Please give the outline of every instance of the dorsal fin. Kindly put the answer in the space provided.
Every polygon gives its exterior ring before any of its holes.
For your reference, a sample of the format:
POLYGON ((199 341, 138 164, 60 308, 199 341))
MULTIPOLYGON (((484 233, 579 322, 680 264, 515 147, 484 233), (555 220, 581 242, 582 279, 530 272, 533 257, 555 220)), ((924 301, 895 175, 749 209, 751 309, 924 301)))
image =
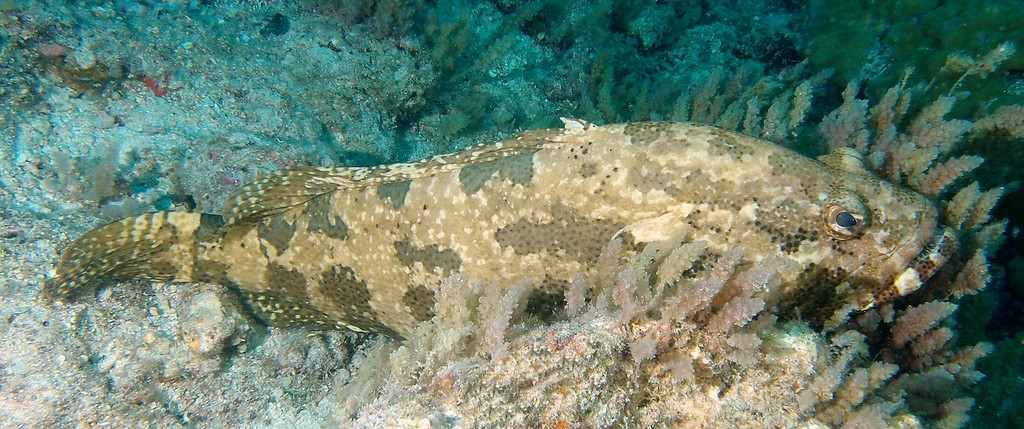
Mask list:
POLYGON ((864 155, 855 149, 847 147, 841 147, 833 150, 829 153, 818 157, 818 160, 830 166, 843 171, 866 174, 870 173, 866 166, 864 155))
POLYGON ((429 176, 443 172, 456 170, 470 164, 490 161, 524 153, 558 143, 560 137, 566 135, 563 129, 548 129, 524 132, 505 140, 487 144, 471 146, 454 153, 436 156, 416 162, 391 164, 369 167, 335 168, 298 168, 288 169, 262 176, 244 185, 231 194, 222 212, 225 229, 241 224, 252 223, 307 203, 315 197, 343 189, 372 186, 405 181, 429 176))
POLYGON ((349 170, 347 169, 313 168, 296 168, 283 170, 259 177, 234 191, 229 198, 222 212, 222 216, 225 220, 224 229, 240 224, 251 223, 306 203, 314 197, 332 192, 340 187, 356 185, 354 180, 347 180, 335 170, 349 170))

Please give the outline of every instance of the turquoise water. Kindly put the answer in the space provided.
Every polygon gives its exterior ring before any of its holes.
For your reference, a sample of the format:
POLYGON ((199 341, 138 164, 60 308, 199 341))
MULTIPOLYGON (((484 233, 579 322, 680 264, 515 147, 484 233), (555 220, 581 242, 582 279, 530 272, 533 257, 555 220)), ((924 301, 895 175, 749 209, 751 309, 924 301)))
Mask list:
MULTIPOLYGON (((480 377, 451 393, 442 375, 418 376, 423 384, 394 382, 395 374, 446 359, 454 363, 443 375, 511 371, 471 352, 405 348, 372 335, 268 328, 250 315, 234 291, 209 286, 124 283, 60 306, 39 303, 39 292, 69 242, 99 224, 152 210, 220 211, 232 190, 261 174, 302 166, 364 166, 413 161, 538 128, 562 127, 559 117, 581 118, 599 124, 642 121, 695 121, 743 132, 815 157, 843 145, 859 149, 877 175, 928 194, 946 211, 945 223, 960 227, 961 248, 953 263, 915 295, 846 325, 865 334, 859 355, 835 333, 807 333, 783 320, 758 326, 761 340, 795 338, 839 356, 857 355, 847 368, 827 359, 817 373, 835 368, 836 383, 808 381, 824 391, 864 391, 864 400, 850 410, 824 399, 770 421, 805 427, 811 419, 830 427, 876 420, 968 427, 1021 427, 1019 397, 1022 347, 1021 176, 1024 105, 1024 18, 1018 4, 920 1, 849 3, 832 2, 540 1, 93 1, 67 2, 0 0, 0 123, 0 187, 4 308, 0 376, 0 427, 74 427, 97 423, 158 427, 403 426, 470 427, 487 423, 482 409, 443 400, 487 387, 480 377), (920 342, 894 348, 889 327, 912 307, 940 313, 930 300, 954 302, 956 311, 921 326, 920 342), (990 351, 974 365, 972 352, 990 351)), ((700 410, 719 419, 703 420, 648 396, 625 376, 606 382, 631 394, 590 404, 621 412, 602 419, 531 416, 503 423, 584 428, 596 421, 648 427, 690 420, 740 425, 711 404, 700 410), (644 420, 636 409, 665 420, 644 420)), ((617 359, 633 336, 603 338, 579 319, 595 361, 628 367, 617 359)), ((675 362, 663 350, 630 376, 648 377, 675 362)), ((545 331, 571 332, 564 324, 509 332, 521 344, 545 331)), ((527 404, 530 387, 515 385, 504 393, 527 404)), ((750 401, 751 413, 770 414, 769 401, 750 401)), ((712 385, 697 363, 696 380, 712 385)), ((759 398, 773 391, 765 386, 749 394, 759 398)), ((738 375, 719 386, 743 385, 738 375)))

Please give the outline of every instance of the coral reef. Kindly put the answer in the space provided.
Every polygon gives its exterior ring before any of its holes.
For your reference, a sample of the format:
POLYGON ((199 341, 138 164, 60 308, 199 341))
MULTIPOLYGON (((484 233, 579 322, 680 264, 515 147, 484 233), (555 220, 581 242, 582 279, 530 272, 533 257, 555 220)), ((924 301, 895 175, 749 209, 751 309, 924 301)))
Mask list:
MULTIPOLYGON (((1024 55, 1020 51, 1024 46, 1024 29, 1019 25, 1024 13, 1013 1, 988 2, 982 7, 962 2, 942 2, 931 0, 912 0, 858 4, 831 0, 811 1, 806 52, 810 63, 817 69, 834 69, 833 84, 841 87, 854 80, 862 82, 860 90, 868 100, 879 104, 890 89, 898 84, 914 90, 916 100, 921 101, 952 97, 957 101, 949 112, 950 117, 984 123, 995 117, 1009 118, 1014 105, 1024 104, 1024 55), (909 77, 904 73, 913 70, 909 77)), ((987 160, 973 175, 988 188, 1024 180, 1020 136, 1001 132, 969 137, 958 152, 979 155, 987 160)), ((1016 217, 1023 212, 1021 193, 1003 200, 1001 216, 1016 217)))
MULTIPOLYGON (((123 427, 278 427, 284 424, 315 426, 337 411, 328 389, 311 386, 330 386, 333 380, 347 380, 348 374, 342 369, 355 347, 350 334, 331 332, 311 336, 305 332, 269 330, 245 315, 237 300, 219 288, 184 285, 165 285, 154 290, 107 289, 95 299, 59 309, 43 307, 33 299, 9 299, 0 314, 4 322, 0 330, 0 427, 89 427, 113 425, 123 427)), ((5 256, 4 271, 21 270, 20 276, 9 276, 4 283, 4 297, 15 297, 18 292, 25 293, 45 275, 25 259, 18 264, 5 256)), ((8 246, 7 251, 31 256, 48 247, 47 233, 62 229, 51 222, 32 222, 38 226, 24 232, 25 244, 8 246)), ((2 221, 5 230, 24 221, 16 217, 2 221)))
POLYGON ((474 427, 726 426, 747 427, 1018 427, 1024 425, 1020 401, 1024 327, 1024 234, 1019 233, 1024 129, 1020 9, 1014 1, 986 3, 915 1, 853 3, 625 1, 369 1, 0 1, 0 236, 0 427, 152 426, 157 427, 474 427), (413 159, 507 136, 516 130, 556 125, 559 115, 601 122, 662 119, 708 122, 773 141, 814 157, 841 146, 861 150, 877 174, 936 198, 946 223, 962 234, 958 262, 939 272, 919 293, 866 313, 840 314, 823 330, 765 308, 758 290, 788 264, 745 266, 722 261, 702 266, 698 244, 654 264, 608 263, 605 283, 575 282, 561 317, 545 322, 524 315, 515 295, 489 294, 485 282, 458 276, 447 279, 436 315, 405 344, 353 333, 271 329, 250 318, 231 291, 207 285, 127 284, 106 288, 62 307, 39 303, 36 296, 64 244, 102 220, 158 208, 216 208, 235 185, 262 173, 293 165, 361 165, 413 159), (276 13, 288 19, 288 32, 260 34, 276 13))
MULTIPOLYGON (((960 427, 971 404, 963 391, 982 376, 972 368, 976 359, 991 350, 984 344, 949 353, 942 345, 952 333, 936 324, 950 315, 956 305, 932 302, 888 318, 892 333, 887 345, 894 352, 877 361, 871 358, 872 339, 852 328, 820 333, 801 322, 778 324, 776 316, 764 312, 761 297, 774 276, 798 266, 781 258, 770 266, 738 267, 743 252, 727 253, 697 281, 678 277, 705 257, 706 248, 686 246, 642 268, 647 275, 637 275, 635 263, 606 267, 611 285, 577 285, 579 294, 591 287, 605 291, 570 320, 543 326, 528 320, 498 334, 491 326, 507 324, 516 300, 505 303, 503 311, 474 310, 473 304, 495 287, 459 276, 447 279, 436 318, 420 326, 406 345, 380 348, 358 372, 352 386, 337 393, 354 414, 347 427, 405 427, 417 421, 445 427, 663 427, 703 427, 725 425, 733 427, 878 427, 892 420, 913 426, 960 427), (511 338, 498 354, 491 344, 511 338)), ((614 242, 601 257, 607 264, 617 260, 614 242)), ((874 333, 878 320, 862 323, 859 329, 874 333)))
POLYGON ((1017 24, 1024 16, 1013 1, 991 1, 982 7, 961 2, 943 2, 932 0, 903 0, 895 3, 873 2, 862 4, 828 0, 812 1, 808 45, 809 59, 818 68, 836 68, 835 82, 842 84, 857 79, 866 79, 866 90, 873 99, 879 99, 886 90, 900 82, 904 70, 913 69, 918 76, 914 82, 931 83, 927 98, 934 98, 946 91, 968 91, 958 111, 972 113, 976 110, 1024 102, 1020 76, 1006 71, 1024 69, 1024 56, 1014 55, 1013 49, 1024 46, 1024 30, 1017 24), (1002 62, 1002 69, 998 70, 993 66, 1002 62))

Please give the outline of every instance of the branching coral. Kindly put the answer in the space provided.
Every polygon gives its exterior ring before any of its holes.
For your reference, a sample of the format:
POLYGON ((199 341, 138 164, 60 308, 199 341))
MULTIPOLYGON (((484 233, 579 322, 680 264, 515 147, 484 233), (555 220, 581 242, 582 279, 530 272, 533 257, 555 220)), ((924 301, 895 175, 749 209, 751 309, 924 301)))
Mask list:
POLYGON ((368 372, 370 378, 391 374, 378 397, 366 397, 354 415, 354 424, 395 426, 429 416, 465 426, 492 425, 592 427, 716 426, 745 427, 785 426, 876 427, 885 425, 963 427, 973 402, 965 390, 982 378, 974 363, 994 349, 990 344, 959 336, 955 323, 959 298, 981 292, 993 276, 988 262, 999 245, 1007 221, 993 218, 991 212, 1007 188, 985 190, 966 176, 984 160, 962 152, 963 141, 994 132, 1019 133, 1018 106, 1005 107, 976 121, 947 118, 959 98, 954 94, 919 103, 920 86, 909 88, 906 77, 874 105, 861 97, 858 83, 847 85, 840 104, 814 127, 805 125, 817 89, 826 82, 827 72, 810 77, 799 66, 784 74, 759 77, 760 69, 747 69, 728 79, 719 71, 676 97, 671 117, 708 122, 789 144, 805 151, 851 146, 864 153, 879 175, 942 200, 943 222, 963 235, 959 262, 944 270, 919 294, 860 314, 838 313, 822 332, 795 320, 779 320, 766 304, 765 295, 775 278, 800 267, 786 258, 769 258, 756 265, 745 263, 743 248, 736 248, 711 258, 703 242, 684 243, 675 238, 649 244, 636 260, 620 261, 621 242, 612 241, 601 256, 601 280, 591 285, 579 277, 568 287, 564 319, 551 324, 517 316, 523 312, 519 292, 499 296, 487 291, 506 290, 457 276, 447 280, 437 317, 420 328, 408 344, 380 354, 389 355, 384 368, 368 372), (814 135, 824 144, 808 145, 814 135))

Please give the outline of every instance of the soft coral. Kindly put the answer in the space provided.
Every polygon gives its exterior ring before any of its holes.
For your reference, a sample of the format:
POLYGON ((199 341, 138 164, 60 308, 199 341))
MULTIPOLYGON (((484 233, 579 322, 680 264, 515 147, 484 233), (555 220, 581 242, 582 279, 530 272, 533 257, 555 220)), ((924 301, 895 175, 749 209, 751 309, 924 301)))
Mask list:
POLYGON ((142 84, 152 91, 155 96, 159 97, 163 97, 167 94, 181 89, 180 86, 172 89, 169 85, 169 79, 165 77, 162 85, 155 79, 149 76, 143 76, 140 80, 142 84))

